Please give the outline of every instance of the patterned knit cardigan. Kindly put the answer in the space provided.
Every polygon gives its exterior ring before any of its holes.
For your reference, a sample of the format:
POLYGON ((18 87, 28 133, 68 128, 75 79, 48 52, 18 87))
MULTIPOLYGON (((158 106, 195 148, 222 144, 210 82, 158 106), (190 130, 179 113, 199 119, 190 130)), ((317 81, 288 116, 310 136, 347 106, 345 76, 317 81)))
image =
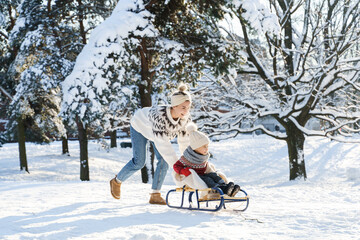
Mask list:
POLYGON ((153 106, 149 111, 149 117, 150 121, 152 124, 152 129, 155 136, 166 136, 170 139, 174 139, 177 135, 183 136, 187 135, 184 126, 192 120, 189 118, 184 119, 180 119, 176 122, 175 123, 173 119, 169 119, 170 112, 170 108, 166 106, 153 106))

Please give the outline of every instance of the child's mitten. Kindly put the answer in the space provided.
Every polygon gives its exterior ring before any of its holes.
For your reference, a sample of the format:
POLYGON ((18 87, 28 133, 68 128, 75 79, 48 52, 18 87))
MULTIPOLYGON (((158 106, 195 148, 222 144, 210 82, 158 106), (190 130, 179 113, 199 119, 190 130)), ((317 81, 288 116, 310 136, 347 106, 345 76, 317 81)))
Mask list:
POLYGON ((191 173, 189 169, 191 168, 188 167, 186 168, 184 168, 180 170, 180 174, 182 174, 186 176, 189 176, 191 173))

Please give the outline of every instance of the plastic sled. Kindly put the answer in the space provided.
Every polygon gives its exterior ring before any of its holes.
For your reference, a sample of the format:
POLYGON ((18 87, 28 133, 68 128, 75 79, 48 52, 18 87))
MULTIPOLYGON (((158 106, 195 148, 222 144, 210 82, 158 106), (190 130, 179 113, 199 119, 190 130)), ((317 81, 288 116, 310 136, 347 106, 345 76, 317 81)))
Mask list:
POLYGON ((199 189, 195 189, 184 186, 185 187, 169 190, 166 196, 166 203, 168 207, 173 208, 193 210, 204 211, 210 211, 214 212, 223 209, 231 209, 231 210, 244 212, 248 208, 249 202, 249 197, 245 191, 241 189, 235 197, 230 197, 224 194, 222 190, 217 187, 213 188, 199 189), (202 197, 198 197, 200 192, 208 192, 208 194, 202 197), (176 202, 176 205, 171 205, 170 203, 176 202), (178 197, 181 193, 181 198, 179 199, 178 197), (185 197, 189 201, 186 203, 185 197), (195 197, 193 201, 194 195, 195 197))

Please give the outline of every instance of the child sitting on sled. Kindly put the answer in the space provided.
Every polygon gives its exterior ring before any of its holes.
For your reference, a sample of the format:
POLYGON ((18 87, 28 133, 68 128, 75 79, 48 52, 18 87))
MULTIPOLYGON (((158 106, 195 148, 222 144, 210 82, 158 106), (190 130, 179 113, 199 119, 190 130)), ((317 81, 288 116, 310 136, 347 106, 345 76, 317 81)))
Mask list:
POLYGON ((193 169, 209 188, 217 187, 221 189, 223 193, 229 195, 227 196, 234 197, 240 190, 240 185, 234 185, 233 181, 226 184, 224 180, 215 172, 211 170, 208 165, 208 160, 210 155, 208 151, 208 146, 210 142, 209 138, 203 133, 197 131, 197 127, 194 123, 190 123, 186 128, 190 138, 190 145, 184 152, 180 159, 173 166, 175 172, 181 175, 188 177, 191 173, 190 169, 193 169))

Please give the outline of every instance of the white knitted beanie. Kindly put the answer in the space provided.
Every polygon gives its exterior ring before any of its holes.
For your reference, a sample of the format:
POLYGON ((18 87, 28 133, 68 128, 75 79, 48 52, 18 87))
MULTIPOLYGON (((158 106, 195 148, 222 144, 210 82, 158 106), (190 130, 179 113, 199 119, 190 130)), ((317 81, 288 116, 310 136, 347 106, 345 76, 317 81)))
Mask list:
POLYGON ((187 87, 185 84, 181 83, 178 88, 178 91, 173 92, 171 96, 171 107, 179 105, 186 101, 190 101, 191 103, 191 96, 189 92, 187 91, 187 87))
POLYGON ((187 132, 189 133, 190 139, 190 147, 194 150, 202 146, 210 143, 210 141, 209 139, 204 133, 197 131, 197 127, 194 123, 190 122, 186 127, 187 132))

